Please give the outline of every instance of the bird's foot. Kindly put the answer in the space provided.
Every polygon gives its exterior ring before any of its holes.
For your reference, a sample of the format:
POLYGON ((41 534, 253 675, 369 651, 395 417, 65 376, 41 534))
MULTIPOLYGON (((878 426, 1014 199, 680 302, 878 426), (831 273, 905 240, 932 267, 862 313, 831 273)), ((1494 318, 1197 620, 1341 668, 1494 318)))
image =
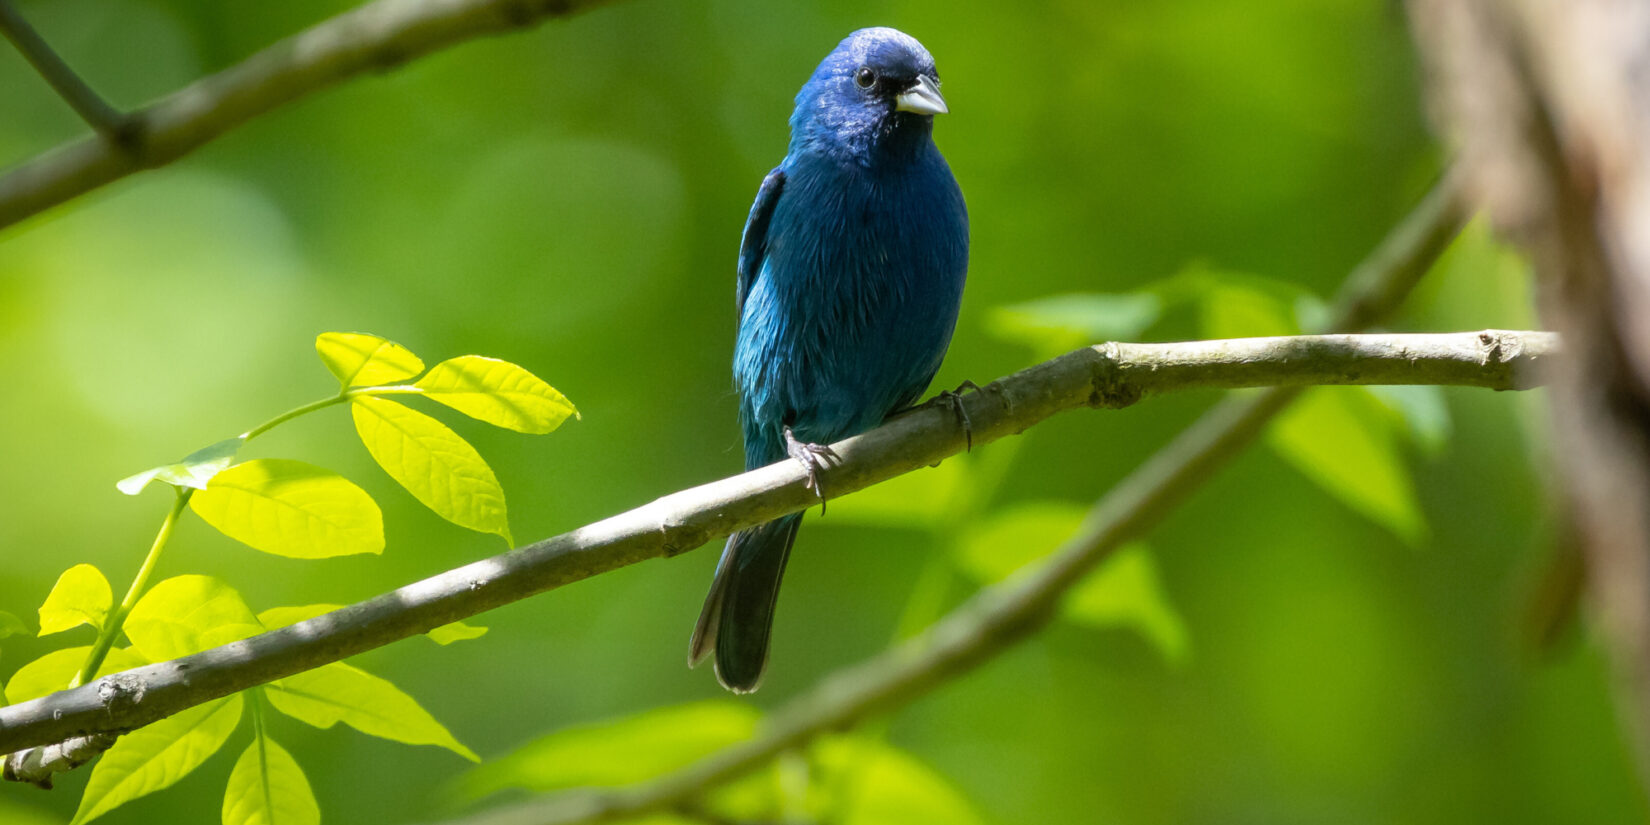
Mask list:
POLYGON ((840 461, 840 457, 829 445, 801 441, 796 438, 791 428, 787 425, 783 430, 787 454, 801 464, 807 475, 806 487, 814 491, 821 503, 821 515, 825 513, 826 499, 818 474, 834 462, 840 461))
POLYGON ((928 403, 936 406, 941 405, 949 406, 956 417, 959 425, 963 430, 965 438, 965 451, 971 451, 972 445, 972 423, 964 405, 962 396, 965 391, 983 392, 982 388, 971 380, 965 380, 954 390, 942 390, 928 403))

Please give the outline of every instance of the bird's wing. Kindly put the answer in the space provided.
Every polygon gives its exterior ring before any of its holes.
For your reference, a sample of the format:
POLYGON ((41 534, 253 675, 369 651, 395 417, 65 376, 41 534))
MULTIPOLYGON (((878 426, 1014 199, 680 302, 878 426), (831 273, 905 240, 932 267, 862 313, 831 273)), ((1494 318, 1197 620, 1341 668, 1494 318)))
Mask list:
POLYGON ((785 183, 785 174, 781 168, 775 168, 766 176, 761 184, 751 209, 743 232, 737 268, 736 301, 736 312, 742 313, 743 304, 761 269, 767 246, 767 235, 771 218, 785 183))

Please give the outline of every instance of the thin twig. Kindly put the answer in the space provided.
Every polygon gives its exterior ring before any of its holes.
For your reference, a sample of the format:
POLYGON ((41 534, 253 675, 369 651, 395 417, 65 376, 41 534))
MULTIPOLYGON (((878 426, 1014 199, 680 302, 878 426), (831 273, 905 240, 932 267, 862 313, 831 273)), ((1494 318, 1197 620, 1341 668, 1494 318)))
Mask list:
MULTIPOLYGON (((565 584, 643 560, 676 555, 714 539, 817 503, 797 462, 786 462, 683 491, 583 528, 450 571, 311 620, 185 658, 147 666, 40 699, 0 709, 0 753, 92 732, 129 730, 201 703, 350 656, 565 584)), ((1102 345, 1078 350, 1019 372, 965 397, 976 446, 1018 433, 1059 412, 1084 407, 1118 407, 1173 389, 1385 382, 1452 384, 1507 390, 1533 386, 1532 367, 1557 353, 1558 340, 1548 332, 1487 332, 1432 335, 1311 336, 1157 345, 1102 345), (1225 363, 1225 368, 1206 368, 1178 353, 1185 349, 1225 363)), ((872 431, 833 445, 842 459, 824 473, 828 488, 843 495, 937 462, 964 449, 964 437, 950 408, 929 408, 902 416, 872 431)))
POLYGON ((0 0, 0 33, 12 42, 25 58, 69 106, 89 125, 104 138, 117 144, 122 143, 127 137, 128 118, 104 100, 59 56, 8 0, 0 0))
MULTIPOLYGON (((1265 424, 1302 390, 1290 385, 1222 402, 1099 500, 1076 533, 1045 562, 984 590, 923 633, 864 662, 835 672, 778 710, 756 738, 722 750, 675 773, 626 788, 576 791, 486 812, 462 820, 462 825, 562 825, 619 819, 675 807, 767 763, 770 759, 827 731, 839 729, 905 703, 961 675, 1034 633, 1053 616, 1063 594, 1121 545, 1145 532, 1255 438, 1265 424)), ((1452 181, 1441 183, 1349 278, 1333 323, 1343 328, 1364 328, 1391 313, 1457 232, 1462 220, 1452 181)))
POLYGON ((386 70, 452 45, 484 35, 522 28, 551 17, 566 17, 610 0, 379 0, 338 15, 268 47, 236 65, 195 82, 128 116, 123 147, 98 138, 79 139, 37 156, 0 177, 0 229, 132 173, 170 163, 237 126, 276 107, 366 72, 386 70))

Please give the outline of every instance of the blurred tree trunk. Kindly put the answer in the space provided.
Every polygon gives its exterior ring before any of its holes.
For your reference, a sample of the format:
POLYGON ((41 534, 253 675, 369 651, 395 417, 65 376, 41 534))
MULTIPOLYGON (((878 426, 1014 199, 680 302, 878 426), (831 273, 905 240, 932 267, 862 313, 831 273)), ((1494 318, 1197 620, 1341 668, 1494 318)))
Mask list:
POLYGON ((1568 503, 1583 542, 1590 599, 1613 653, 1621 718, 1637 749, 1641 778, 1650 789, 1650 4, 1639 0, 1409 0, 1410 18, 1429 70, 1429 91, 1435 119, 1459 150, 1469 201, 1530 254, 1540 278, 1540 310, 1546 325, 1563 333, 1567 354, 1553 391, 1557 453, 1568 503))

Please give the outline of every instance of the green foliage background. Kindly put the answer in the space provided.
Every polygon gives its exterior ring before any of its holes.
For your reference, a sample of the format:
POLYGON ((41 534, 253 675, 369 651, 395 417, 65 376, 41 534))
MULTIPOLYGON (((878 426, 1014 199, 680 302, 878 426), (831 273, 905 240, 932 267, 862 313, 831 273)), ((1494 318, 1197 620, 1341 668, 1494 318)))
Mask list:
MULTIPOLYGON (((974 254, 961 323, 939 384, 991 380, 1040 356, 990 334, 992 308, 1059 293, 1132 291, 1189 269, 1262 275, 1325 295, 1416 198, 1442 163, 1423 121, 1414 58, 1397 5, 1378 0, 822 3, 640 0, 519 35, 471 44, 279 109, 172 167, 127 180, 0 235, 0 457, 0 605, 28 618, 64 567, 94 562, 123 590, 165 507, 160 492, 129 500, 112 483, 332 390, 310 351, 315 334, 336 328, 377 332, 427 354, 487 353, 527 366, 569 396, 585 415, 548 438, 529 438, 446 417, 489 458, 509 494, 514 535, 541 538, 740 468, 730 380, 733 260, 750 196, 784 149, 791 97, 819 58, 853 27, 886 23, 913 33, 937 55, 951 109, 936 132, 970 202, 974 254)), ((1253 450, 1149 538, 1160 585, 1185 626, 1189 652, 1166 659, 1140 634, 1066 622, 891 719, 886 740, 929 765, 992 822, 1261 823, 1646 822, 1607 699, 1604 662, 1585 628, 1536 656, 1520 634, 1528 596, 1552 541, 1539 399, 1450 390, 1420 439, 1388 439, 1411 473, 1423 526, 1391 530, 1359 514, 1286 438, 1253 450)), ((543 731, 720 695, 709 673, 684 669, 685 642, 715 559, 715 547, 595 579, 485 616, 486 638, 442 649, 410 641, 359 659, 408 690, 483 758, 499 756, 543 731)), ((879 651, 896 632, 915 588, 943 607, 968 593, 973 580, 929 564, 944 530, 810 518, 788 575, 771 673, 753 704, 769 708, 833 669, 879 651)), ((270 434, 255 452, 317 461, 366 486, 385 508, 386 553, 304 563, 251 552, 193 520, 181 526, 160 576, 206 572, 234 583, 253 606, 354 601, 500 549, 498 540, 443 523, 378 472, 337 409, 270 434)), ((226 4, 207 0, 34 0, 19 7, 91 82, 122 106, 138 105, 353 4, 334 0, 226 4)), ((988 507, 1093 499, 1193 418, 1212 397, 1177 395, 1121 412, 1067 415, 1025 435, 988 507)), ((329 822, 404 822, 436 816, 464 763, 447 753, 275 720, 275 734, 304 767, 329 822)), ((1532 326, 1526 271, 1472 230, 1395 325, 1415 331, 1532 326)), ((22 160, 84 130, 11 50, 0 49, 0 160, 22 160)), ((234 760, 218 757, 179 786, 108 814, 107 823, 212 822, 234 760)), ((66 822, 87 771, 48 794, 0 787, 0 821, 66 822)), ((1157 341, 1200 336, 1208 322, 1174 311, 1140 333, 1157 341)), ((0 674, 76 638, 7 639, 0 674)))

